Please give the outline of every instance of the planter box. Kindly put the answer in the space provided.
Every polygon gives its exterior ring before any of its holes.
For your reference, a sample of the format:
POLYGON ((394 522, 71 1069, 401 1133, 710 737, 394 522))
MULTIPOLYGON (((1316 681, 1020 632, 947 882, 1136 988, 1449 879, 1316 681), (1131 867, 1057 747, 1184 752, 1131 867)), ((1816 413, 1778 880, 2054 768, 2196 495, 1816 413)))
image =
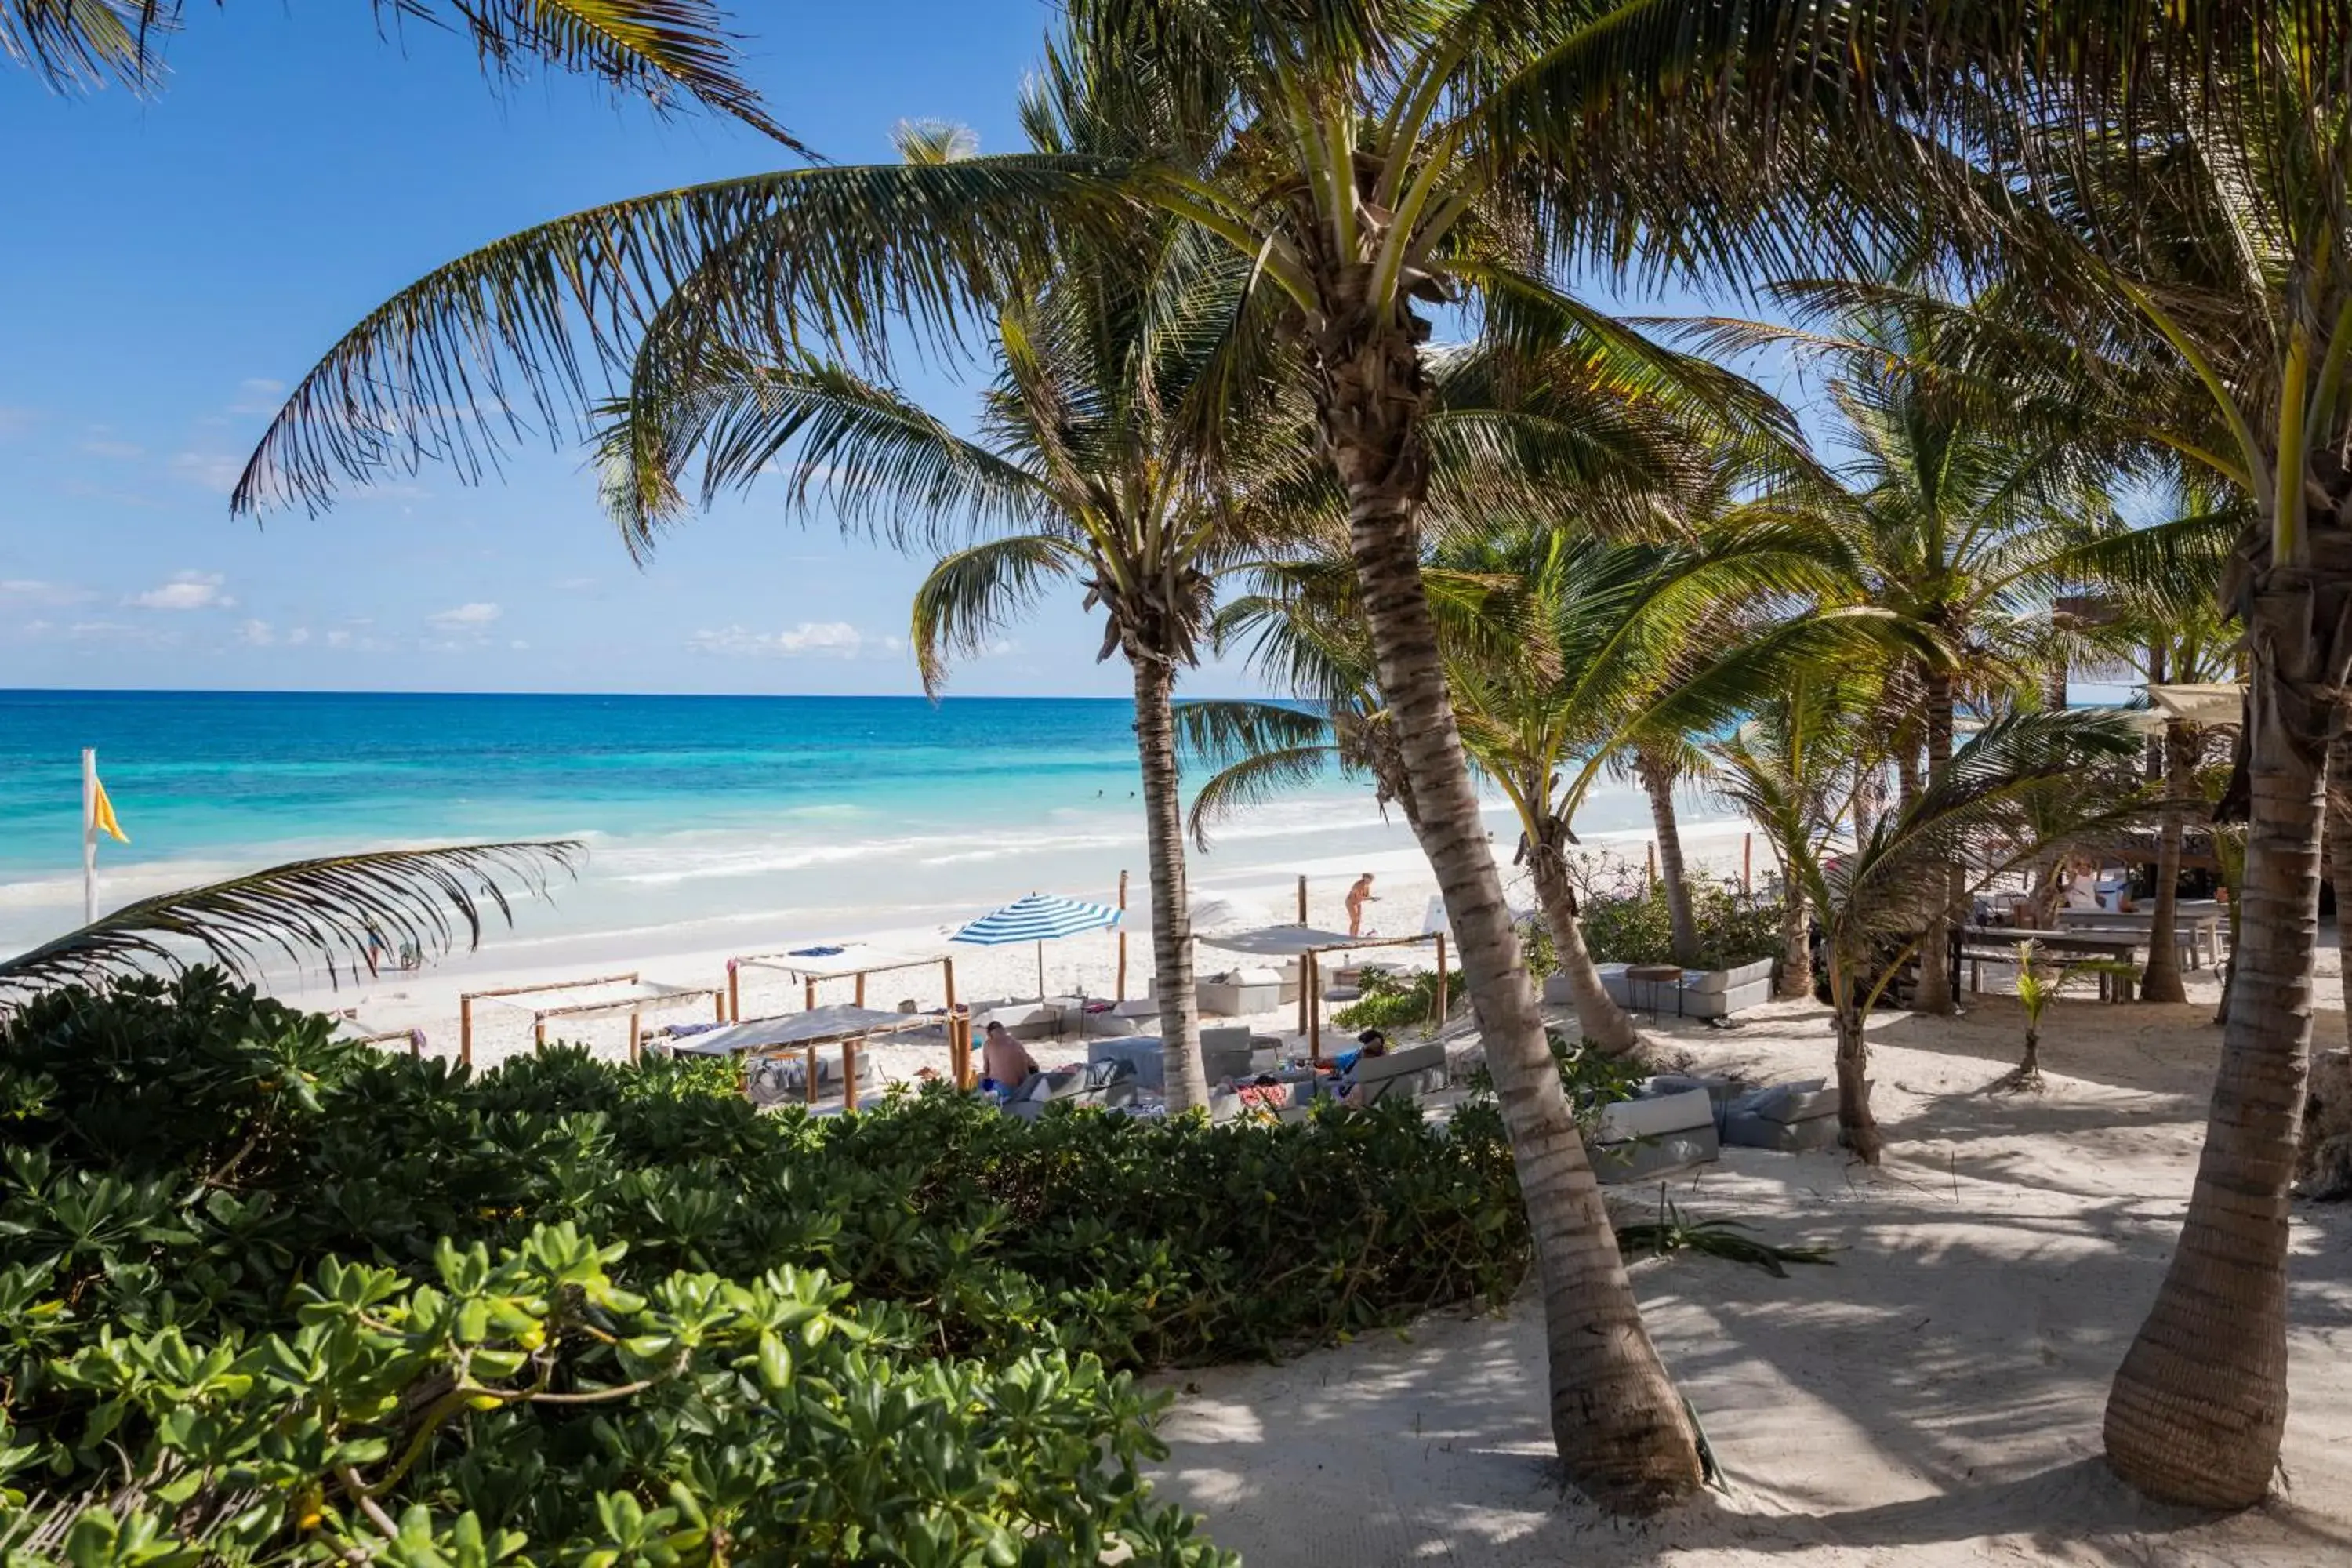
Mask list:
POLYGON ((1627 965, 1616 963, 1599 965, 1604 985, 1612 999, 1629 1011, 1703 1019, 1725 1016, 1769 1000, 1773 961, 1765 957, 1724 971, 1685 970, 1679 986, 1668 982, 1633 982, 1627 977, 1627 965))

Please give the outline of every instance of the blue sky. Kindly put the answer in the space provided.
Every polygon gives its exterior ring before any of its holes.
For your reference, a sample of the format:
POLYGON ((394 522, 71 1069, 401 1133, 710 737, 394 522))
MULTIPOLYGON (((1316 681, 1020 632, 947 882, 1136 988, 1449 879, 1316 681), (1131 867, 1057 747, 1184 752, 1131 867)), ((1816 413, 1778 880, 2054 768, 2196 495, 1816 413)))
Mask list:
MULTIPOLYGON (((161 96, 53 97, 31 75, 0 67, 0 132, 13 149, 7 244, 0 244, 0 297, 12 301, 0 371, 0 687, 63 687, 891 693, 918 689, 903 629, 921 563, 790 519, 774 495, 727 504, 674 534, 647 570, 635 569, 600 518, 577 450, 533 447, 478 488, 430 467, 412 480, 352 489, 322 518, 280 511, 256 526, 228 518, 226 491, 284 388, 365 310, 436 264, 530 223, 622 195, 777 165, 777 151, 750 130, 699 113, 666 120, 560 74, 492 90, 462 39, 413 24, 385 41, 362 5, 192 5, 161 96)), ((1038 0, 794 5, 737 0, 750 75, 793 131, 836 161, 887 158, 900 118, 941 118, 972 126, 989 150, 1015 146, 1014 96, 1052 16, 1038 0)), ((954 691, 1123 695, 1126 667, 1094 662, 1100 635, 1069 594, 956 675, 954 691)), ((1250 689, 1244 670, 1212 666, 1189 684, 1202 693, 1250 689)), ((916 375, 912 390, 954 407, 968 392, 916 375)))
MULTIPOLYGON (((900 692, 917 689, 902 633, 919 566, 753 500, 693 521, 639 573, 602 522, 576 452, 535 449, 479 488, 429 468, 414 481, 354 490, 322 518, 278 512, 259 528, 227 517, 226 489, 284 386, 363 311, 434 264, 530 222, 616 196, 778 164, 777 153, 754 133, 705 114, 662 119, 583 82, 553 76, 492 91, 462 40, 413 25, 385 43, 362 5, 193 5, 161 96, 51 97, 30 75, 0 68, 0 128, 13 158, 0 292, 12 302, 0 372, 0 686, 900 692)), ((1015 145, 1012 105, 1050 15, 1030 0, 735 7, 751 75, 783 123, 835 160, 884 158, 899 118, 940 117, 971 124, 990 149, 1015 145)), ((960 674, 953 689, 975 692, 1126 692, 1125 667, 1093 665, 1098 637, 1070 596, 960 674)), ((1234 689, 1240 677, 1212 671, 1202 689, 1234 689)))

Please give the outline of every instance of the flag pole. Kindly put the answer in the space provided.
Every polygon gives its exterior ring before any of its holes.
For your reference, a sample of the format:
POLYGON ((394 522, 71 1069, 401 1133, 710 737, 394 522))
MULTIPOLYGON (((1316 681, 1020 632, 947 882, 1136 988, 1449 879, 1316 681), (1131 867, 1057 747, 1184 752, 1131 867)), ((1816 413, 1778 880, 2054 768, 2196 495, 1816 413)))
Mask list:
POLYGON ((97 839, 95 799, 97 787, 96 753, 94 748, 84 748, 81 752, 82 773, 82 847, 84 882, 85 925, 95 921, 97 910, 96 856, 97 839))

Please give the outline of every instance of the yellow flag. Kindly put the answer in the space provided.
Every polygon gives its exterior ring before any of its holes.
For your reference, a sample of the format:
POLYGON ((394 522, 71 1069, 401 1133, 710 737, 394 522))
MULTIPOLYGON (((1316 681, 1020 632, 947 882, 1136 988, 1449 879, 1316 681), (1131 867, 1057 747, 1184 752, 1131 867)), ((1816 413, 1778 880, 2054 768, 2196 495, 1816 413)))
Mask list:
POLYGON ((119 824, 105 788, 93 775, 93 792, 90 827, 107 834, 119 842, 128 844, 130 840, 119 824))

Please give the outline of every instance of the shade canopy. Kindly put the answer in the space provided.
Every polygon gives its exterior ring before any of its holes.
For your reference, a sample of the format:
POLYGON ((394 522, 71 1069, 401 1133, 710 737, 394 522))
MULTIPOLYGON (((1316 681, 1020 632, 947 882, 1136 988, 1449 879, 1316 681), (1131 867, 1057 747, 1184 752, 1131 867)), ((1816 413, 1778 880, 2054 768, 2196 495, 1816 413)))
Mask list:
POLYGON ((2245 686, 2234 683, 2199 683, 2166 685, 2152 684, 2145 688, 2153 706, 2166 715, 2200 725, 2236 725, 2242 722, 2245 686))
POLYGON ((997 945, 1053 940, 1117 925, 1123 912, 1110 906, 1036 892, 976 919, 954 933, 950 941, 979 945, 997 945))
POLYGON ((1309 952, 1357 946, 1397 945, 1400 938, 1355 938, 1345 933, 1291 924, 1198 937, 1200 944, 1257 956, 1294 958, 1309 952))
POLYGON ((937 1026, 938 1018, 838 1004, 772 1017, 751 1020, 678 1039, 672 1047, 681 1053, 725 1056, 751 1050, 824 1044, 915 1027, 937 1026))

